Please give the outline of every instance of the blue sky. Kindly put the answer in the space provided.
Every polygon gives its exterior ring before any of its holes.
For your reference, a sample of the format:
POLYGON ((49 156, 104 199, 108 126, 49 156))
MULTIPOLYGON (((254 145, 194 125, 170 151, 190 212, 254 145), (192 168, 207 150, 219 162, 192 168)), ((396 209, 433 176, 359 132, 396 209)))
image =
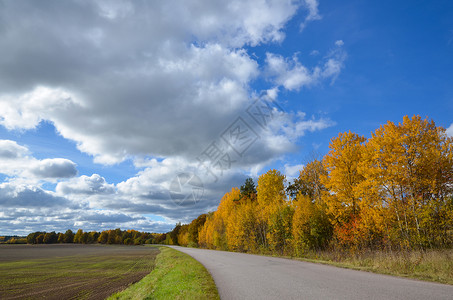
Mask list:
POLYGON ((349 130, 369 137, 372 132, 387 121, 400 122, 404 116, 418 114, 433 120, 453 136, 453 3, 449 1, 282 1, 251 1, 220 1, 168 2, 163 4, 75 1, 60 2, 0 1, 0 181, 0 234, 25 234, 32 231, 77 229, 94 230, 117 228, 162 232, 170 230, 176 222, 187 222, 202 213, 214 210, 223 194, 233 186, 240 186, 248 175, 254 178, 271 168, 277 168, 291 179, 315 153, 323 156, 328 150, 329 139, 349 130), (255 139, 242 153, 226 136, 235 128, 249 128, 255 139), (275 107, 265 126, 260 126, 247 112, 247 107, 270 102, 275 107), (213 145, 222 151, 215 161, 205 153, 213 154, 213 145), (191 193, 202 190, 202 197, 191 193))

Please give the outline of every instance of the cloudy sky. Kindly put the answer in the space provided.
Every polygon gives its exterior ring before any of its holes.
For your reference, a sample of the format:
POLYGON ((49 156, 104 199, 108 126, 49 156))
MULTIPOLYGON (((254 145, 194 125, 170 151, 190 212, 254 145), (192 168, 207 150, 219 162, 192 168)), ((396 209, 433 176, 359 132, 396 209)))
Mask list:
POLYGON ((329 140, 340 132, 350 130, 366 136, 388 120, 399 122, 406 115, 418 114, 430 118, 453 134, 453 3, 449 1, 346 1, 316 0, 286 1, 282 0, 216 1, 0 1, 0 234, 26 234, 35 230, 62 231, 69 229, 99 230, 116 228, 163 232, 170 230, 176 222, 187 222, 202 213, 215 210, 222 195, 233 186, 240 186, 248 176, 255 178, 272 167, 292 178, 313 157, 327 153, 329 140))

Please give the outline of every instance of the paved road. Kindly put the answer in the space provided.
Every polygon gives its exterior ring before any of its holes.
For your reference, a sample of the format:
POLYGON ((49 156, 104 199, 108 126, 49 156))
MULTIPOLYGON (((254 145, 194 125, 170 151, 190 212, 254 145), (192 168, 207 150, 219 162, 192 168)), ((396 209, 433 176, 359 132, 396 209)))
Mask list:
POLYGON ((286 259, 219 251, 171 246, 173 248, 188 254, 203 264, 213 276, 222 300, 235 299, 277 299, 281 300, 292 299, 417 299, 453 299, 453 286, 419 281, 340 268, 324 265, 286 259))

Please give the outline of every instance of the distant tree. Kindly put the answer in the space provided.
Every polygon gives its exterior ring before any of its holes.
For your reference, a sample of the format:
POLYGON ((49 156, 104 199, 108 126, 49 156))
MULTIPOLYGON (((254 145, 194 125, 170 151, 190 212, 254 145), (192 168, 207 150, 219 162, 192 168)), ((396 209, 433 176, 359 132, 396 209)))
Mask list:
POLYGON ((93 243, 97 242, 99 235, 99 233, 95 231, 91 231, 88 236, 87 243, 93 243))
POLYGON ((161 234, 155 234, 153 240, 152 244, 163 244, 166 239, 167 235, 168 234, 165 233, 161 234))
POLYGON ((57 238, 58 238, 55 232, 56 231, 53 231, 45 234, 43 239, 43 243, 48 244, 55 243, 57 242, 57 238))
POLYGON ((64 237, 66 236, 62 233, 58 233, 58 235, 57 242, 59 243, 63 243, 64 241, 64 237))
POLYGON ((65 233, 64 239, 64 243, 73 243, 74 241, 74 234, 72 230, 68 229, 65 233))
POLYGON ((114 240, 113 244, 123 244, 122 234, 122 230, 120 228, 116 228, 118 229, 115 229, 115 242, 114 240))
POLYGON ((177 223, 174 228, 169 234, 169 238, 168 242, 173 245, 178 245, 178 235, 181 228, 181 223, 177 223))
POLYGON ((45 234, 42 233, 40 234, 36 237, 36 244, 43 244, 45 234))
POLYGON ((85 244, 89 243, 89 234, 88 232, 84 232, 81 237, 80 239, 80 243, 85 244))
POLYGON ((102 231, 99 236, 97 241, 102 244, 106 244, 108 241, 108 231, 102 231))
POLYGON ((36 244, 37 242, 37 237, 42 233, 40 232, 32 232, 34 233, 30 233, 27 237, 27 243, 30 244, 36 244))
POLYGON ((82 229, 78 229, 77 233, 75 234, 73 242, 76 243, 82 243, 83 241, 83 234, 84 234, 82 229))
POLYGON ((188 231, 189 225, 182 225, 180 229, 177 237, 178 243, 179 245, 183 246, 187 246, 189 243, 189 235, 188 231))
POLYGON ((188 231, 189 237, 188 235, 190 245, 193 246, 197 246, 198 244, 198 238, 199 232, 203 225, 205 224, 206 220, 206 214, 202 214, 192 221, 189 225, 188 231))
POLYGON ((108 233, 107 243, 110 244, 115 244, 117 240, 117 238, 116 231, 114 230, 109 230, 108 233))

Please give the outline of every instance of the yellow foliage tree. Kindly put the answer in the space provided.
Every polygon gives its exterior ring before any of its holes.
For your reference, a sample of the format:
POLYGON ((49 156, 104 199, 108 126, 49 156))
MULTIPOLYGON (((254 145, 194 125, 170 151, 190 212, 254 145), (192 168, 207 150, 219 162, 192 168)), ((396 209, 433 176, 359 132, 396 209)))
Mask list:
POLYGON ((225 194, 219 204, 218 209, 214 212, 212 216, 208 217, 205 224, 201 230, 199 235, 200 243, 207 246, 209 248, 227 250, 230 243, 228 241, 228 233, 231 236, 235 235, 231 231, 234 226, 228 224, 234 221, 235 216, 234 211, 236 203, 240 196, 240 192, 238 188, 233 188, 230 192, 225 194))
POLYGON ((451 195, 453 173, 452 139, 447 137, 443 128, 436 127, 434 121, 422 120, 420 116, 406 117, 397 125, 389 121, 386 125, 382 126, 374 132, 366 145, 360 170, 365 179, 361 186, 361 191, 368 199, 367 203, 380 205, 388 238, 392 240, 403 240, 402 246, 419 246, 424 247, 436 242, 438 234, 446 233, 447 222, 441 222, 448 212, 448 195, 451 195), (443 225, 443 231, 438 227, 443 225))
POLYGON ((287 205, 284 183, 285 183, 285 176, 273 168, 266 173, 261 175, 258 180, 257 193, 257 232, 260 246, 261 245, 266 249, 270 246, 275 249, 282 238, 277 236, 282 234, 281 230, 285 230, 280 226, 273 226, 271 232, 269 229, 279 219, 279 214, 283 212, 282 208, 287 205), (269 244, 270 241, 272 245, 269 244))
POLYGON ((359 199, 357 198, 355 189, 359 183, 363 180, 363 176, 359 173, 357 168, 361 158, 363 144, 367 139, 354 133, 348 132, 340 133, 338 137, 331 140, 329 147, 330 149, 329 153, 324 157, 323 164, 328 174, 321 174, 321 181, 325 186, 329 190, 333 193, 335 197, 331 197, 329 204, 330 211, 337 219, 341 219, 351 214, 355 216, 359 210, 359 199))

